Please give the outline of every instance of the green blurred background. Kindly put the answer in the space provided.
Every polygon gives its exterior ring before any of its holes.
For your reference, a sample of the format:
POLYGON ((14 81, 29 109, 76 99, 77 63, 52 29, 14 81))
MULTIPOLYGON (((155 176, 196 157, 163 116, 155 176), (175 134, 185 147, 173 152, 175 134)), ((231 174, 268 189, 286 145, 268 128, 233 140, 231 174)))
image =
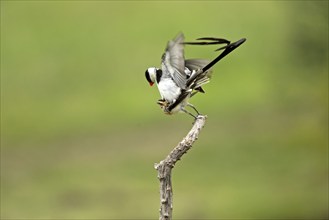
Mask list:
MULTIPOLYGON (((6 219, 23 218, 92 219, 158 219, 159 199, 159 185, 153 165, 163 159, 191 128, 192 118, 184 114, 165 116, 155 103, 159 96, 157 89, 148 85, 143 74, 148 66, 158 66, 167 41, 173 38, 179 31, 183 31, 188 42, 204 36, 223 37, 234 41, 246 36, 247 42, 215 66, 212 82, 205 87, 206 95, 196 95, 192 102, 203 113, 208 115, 208 121, 197 142, 173 171, 174 203, 173 217, 177 219, 228 218, 327 218, 328 206, 328 1, 178 1, 137 1, 1 1, 1 218, 6 219)), ((186 50, 186 58, 214 58, 218 53, 213 52, 216 47, 188 46, 186 50)))

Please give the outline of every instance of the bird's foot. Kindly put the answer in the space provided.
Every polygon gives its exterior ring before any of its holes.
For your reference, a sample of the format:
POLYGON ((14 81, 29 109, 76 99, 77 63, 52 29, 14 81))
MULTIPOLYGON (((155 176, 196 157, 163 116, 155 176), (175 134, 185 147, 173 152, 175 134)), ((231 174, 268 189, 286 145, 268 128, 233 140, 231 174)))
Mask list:
POLYGON ((157 103, 164 112, 164 113, 169 114, 170 114, 170 111, 168 107, 170 106, 170 102, 166 101, 168 100, 163 99, 159 99, 157 102, 157 103))

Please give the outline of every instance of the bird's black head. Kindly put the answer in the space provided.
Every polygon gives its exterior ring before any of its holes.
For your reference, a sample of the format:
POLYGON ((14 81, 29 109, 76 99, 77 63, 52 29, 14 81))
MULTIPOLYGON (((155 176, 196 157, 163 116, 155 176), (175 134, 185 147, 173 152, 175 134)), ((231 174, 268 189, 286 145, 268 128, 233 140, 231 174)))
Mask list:
POLYGON ((155 82, 159 83, 160 80, 162 75, 162 70, 154 67, 152 67, 148 68, 145 72, 145 76, 151 87, 155 82))

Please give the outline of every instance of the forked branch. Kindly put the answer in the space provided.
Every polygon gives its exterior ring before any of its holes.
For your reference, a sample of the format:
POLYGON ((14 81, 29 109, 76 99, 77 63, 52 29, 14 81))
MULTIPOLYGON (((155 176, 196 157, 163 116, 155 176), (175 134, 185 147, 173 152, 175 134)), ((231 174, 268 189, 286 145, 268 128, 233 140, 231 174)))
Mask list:
POLYGON ((166 158, 159 163, 155 164, 155 168, 158 172, 158 178, 160 182, 160 215, 159 220, 172 220, 172 213, 173 205, 172 207, 173 195, 171 177, 171 172, 175 165, 178 160, 180 160, 183 155, 191 148, 193 144, 198 138, 199 133, 204 126, 207 117, 202 115, 198 115, 191 129, 184 139, 172 150, 166 158))

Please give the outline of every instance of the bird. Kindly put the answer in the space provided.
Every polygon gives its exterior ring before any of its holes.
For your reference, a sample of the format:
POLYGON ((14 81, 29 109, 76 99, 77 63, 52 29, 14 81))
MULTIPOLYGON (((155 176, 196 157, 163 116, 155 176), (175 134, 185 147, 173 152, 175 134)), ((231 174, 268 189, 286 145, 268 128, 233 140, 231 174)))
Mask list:
POLYGON ((145 76, 150 86, 157 85, 161 98, 157 102, 165 114, 171 115, 180 112, 187 113, 196 119, 200 114, 198 110, 189 102, 189 99, 198 93, 206 93, 202 87, 202 86, 210 82, 212 71, 211 67, 212 67, 219 61, 246 41, 246 38, 242 38, 237 41, 232 43, 224 38, 204 37, 196 39, 198 42, 184 42, 184 34, 180 32, 174 39, 169 41, 163 54, 161 60, 161 68, 153 67, 149 67, 145 72, 145 76), (211 62, 205 59, 185 59, 184 54, 184 45, 216 45, 218 44, 223 44, 225 45, 215 50, 216 51, 223 50, 222 53, 213 60, 211 62), (187 106, 192 108, 195 111, 196 115, 186 109, 187 106))

